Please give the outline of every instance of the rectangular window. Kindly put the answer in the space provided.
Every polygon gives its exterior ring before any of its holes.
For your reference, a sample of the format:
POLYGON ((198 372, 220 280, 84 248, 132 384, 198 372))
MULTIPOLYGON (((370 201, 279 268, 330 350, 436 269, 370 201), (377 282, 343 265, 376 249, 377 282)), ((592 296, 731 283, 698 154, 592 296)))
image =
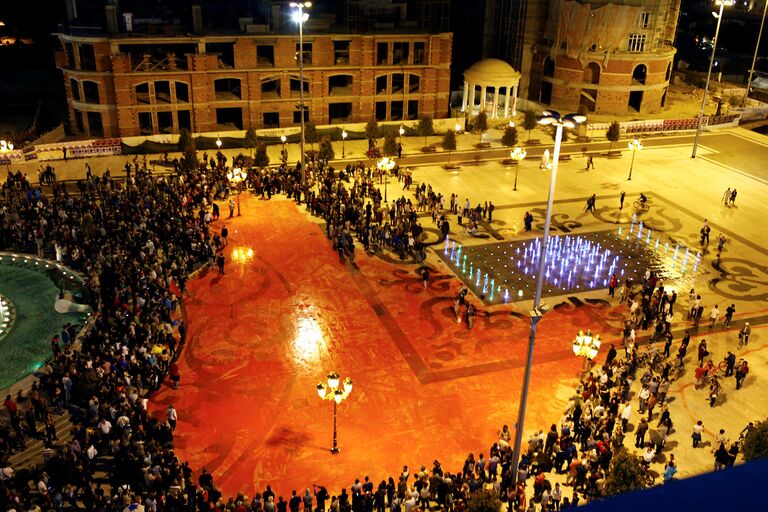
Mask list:
POLYGON ((638 27, 641 28, 648 28, 650 24, 650 20, 651 14, 650 12, 642 12, 639 17, 638 22, 638 27))
POLYGON ((628 41, 628 52, 640 52, 644 51, 645 44, 646 40, 646 34, 630 34, 628 41))
POLYGON ((265 128, 278 128, 280 125, 279 112, 263 112, 263 124, 265 128))
POLYGON ((153 127, 152 116, 151 112, 139 112, 138 116, 139 120, 140 133, 143 135, 153 134, 153 127))
POLYGON ((425 64, 425 42, 414 42, 413 64, 425 64))
POLYGON ((142 104, 150 104, 151 102, 149 90, 149 83, 147 82, 137 84, 135 88, 137 103, 142 104))
POLYGON ((402 92, 404 85, 404 73, 394 73, 392 76, 392 94, 402 92))
POLYGON ((71 95, 74 101, 80 101, 80 96, 79 83, 78 81, 74 79, 70 79, 70 83, 71 95))
POLYGON ((102 120, 102 114, 99 112, 88 112, 87 115, 89 127, 89 136, 94 137, 103 137, 104 135, 102 120))
POLYGON ((78 45, 80 56, 80 69, 86 71, 96 71, 96 65, 94 45, 90 44, 80 44, 78 45))
POLYGON ((377 65, 384 65, 388 64, 388 42, 378 42, 377 45, 377 57, 376 61, 377 65))
POLYGON ((274 67, 274 45, 257 45, 257 66, 270 66, 274 67))
POLYGON ((269 79, 261 82, 261 96, 263 99, 276 98, 280 98, 280 79, 269 79))
MULTIPOLYGON (((290 78, 290 88, 291 96, 299 97, 301 93, 301 81, 297 78, 290 78)), ((306 96, 309 92, 309 82, 306 78, 303 83, 304 87, 304 93, 306 96)))
POLYGON ((406 64, 408 61, 410 44, 407 42, 393 42, 393 64, 395 65, 406 64))
POLYGON ((392 121, 400 120, 403 119, 403 111, 404 105, 402 101, 393 101, 390 105, 390 117, 392 121))
MULTIPOLYGON (((312 62, 312 43, 303 43, 303 65, 310 65, 312 62)), ((300 48, 299 43, 296 43, 296 54, 297 60, 299 57, 299 53, 301 52, 300 48)))
POLYGON ((350 41, 334 41, 334 61, 335 65, 349 64, 349 55, 350 41))
POLYGON ((346 121, 351 117, 352 113, 352 103, 333 103, 329 104, 329 118, 332 123, 346 121))
POLYGON ((71 69, 75 69, 74 47, 71 42, 64 42, 64 46, 66 57, 67 68, 71 69))
MULTIPOLYGON (((171 103, 170 85, 170 81, 154 81, 156 103, 171 103)), ((162 131, 163 126, 158 120, 158 123, 161 129, 161 133, 167 133, 162 131)))
POLYGON ((407 104, 408 109, 407 114, 407 119, 412 120, 418 119, 419 115, 419 104, 418 100, 409 100, 407 104))
MULTIPOLYGON (((293 114, 293 121, 296 125, 301 123, 301 112, 300 110, 296 110, 293 114)), ((304 108, 304 122, 307 123, 309 122, 309 109, 306 105, 304 108)))
POLYGON ((377 121, 382 121, 386 120, 386 114, 387 106, 386 102, 376 102, 375 113, 375 117, 377 121))
POLYGON ((158 127, 160 133, 165 134, 173 133, 173 113, 169 111, 161 111, 157 113, 158 121, 158 127))
POLYGON ((191 121, 191 114, 189 110, 180 110, 177 112, 178 118, 178 126, 179 130, 185 128, 189 130, 193 129, 192 128, 191 121))
POLYGON ((387 92, 387 75, 383 75, 376 78, 376 94, 386 94, 387 92))
POLYGON ((176 102, 189 102, 189 89, 187 84, 183 82, 175 82, 176 94, 176 102))

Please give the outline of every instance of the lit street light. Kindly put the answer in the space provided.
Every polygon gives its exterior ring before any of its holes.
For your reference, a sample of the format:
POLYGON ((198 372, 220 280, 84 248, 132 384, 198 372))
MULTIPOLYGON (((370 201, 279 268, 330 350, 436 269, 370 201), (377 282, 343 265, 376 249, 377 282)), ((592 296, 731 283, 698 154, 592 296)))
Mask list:
POLYGON ((402 136, 404 135, 405 131, 403 126, 401 125, 399 129, 399 144, 402 144, 402 136))
POLYGON ((581 329, 572 343, 573 352, 577 356, 584 357, 584 362, 582 372, 585 374, 588 370, 589 362, 595 359, 602 343, 599 335, 593 335, 589 329, 585 334, 581 329))
POLYGON ((237 189, 237 215, 241 216, 240 203, 241 183, 245 180, 246 174, 241 168, 235 167, 230 170, 227 174, 227 178, 230 182, 234 183, 237 189))
POLYGON ((341 135, 342 137, 342 157, 344 160, 345 156, 345 141, 348 135, 348 134, 344 128, 343 127, 341 135))
POLYGON ((384 197, 384 202, 387 203, 387 192, 388 176, 390 171, 395 167, 396 164, 393 158, 388 157, 384 157, 377 162, 377 166, 382 174, 383 176, 385 192, 384 197))
POLYGON ((305 117, 304 94, 304 86, 303 63, 304 59, 303 36, 303 24, 309 19, 309 14, 304 11, 305 8, 310 8, 312 3, 308 1, 304 2, 292 2, 288 5, 294 10, 291 17, 294 22, 298 24, 299 30, 299 50, 297 57, 299 62, 300 94, 300 101, 299 105, 301 138, 300 145, 301 180, 303 184, 306 176, 305 161, 305 117))
POLYGON ((632 156, 630 169, 629 173, 628 180, 632 180, 632 174, 635 156, 637 152, 643 149, 643 146, 639 139, 636 138, 628 143, 628 149, 632 152, 632 156))
POLYGON ((220 151, 222 144, 222 142, 218 136, 217 139, 215 143, 217 147, 217 150, 220 151))
POLYGON ((327 383, 320 382, 317 386, 317 391, 320 398, 324 400, 329 400, 333 401, 333 445, 331 451, 332 454, 339 454, 337 438, 337 406, 348 397, 352 390, 353 384, 351 378, 348 377, 344 380, 342 389, 339 388, 340 384, 340 376, 335 372, 331 372, 327 377, 327 383))
POLYGON ((515 163, 515 175, 513 191, 517 191, 518 172, 521 161, 526 158, 527 154, 526 150, 520 147, 515 147, 510 153, 510 157, 515 163))
POLYGON ((14 145, 10 141, 0 140, 0 154, 3 158, 7 158, 6 164, 7 168, 7 172, 10 173, 10 160, 11 162, 10 152, 14 150, 14 145))
POLYGON ((515 434, 512 463, 512 482, 516 482, 519 463, 523 430, 532 365, 537 325, 546 309, 541 303, 541 297, 543 282, 545 274, 550 225, 562 137, 563 127, 573 128, 587 120, 586 116, 578 114, 569 114, 562 116, 558 112, 544 110, 537 123, 544 125, 552 125, 556 127, 554 152, 551 169, 551 174, 544 228, 539 257, 539 265, 533 309, 530 313, 531 320, 526 362, 515 434))
POLYGON ((691 157, 695 159, 697 151, 699 139, 701 132, 705 106, 714 60, 716 49, 724 8, 726 6, 732 6, 735 4, 735 0, 715 0, 715 5, 720 5, 719 13, 712 13, 717 19, 716 31, 712 43, 712 49, 705 87, 702 99, 697 126, 697 130, 695 135, 692 153, 691 157))

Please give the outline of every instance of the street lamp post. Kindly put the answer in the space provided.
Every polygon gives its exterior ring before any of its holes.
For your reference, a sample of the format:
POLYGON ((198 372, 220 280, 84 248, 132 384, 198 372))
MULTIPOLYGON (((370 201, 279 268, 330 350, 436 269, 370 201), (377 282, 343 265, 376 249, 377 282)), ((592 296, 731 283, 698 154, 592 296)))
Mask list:
POLYGON ((11 159, 10 154, 13 150, 14 146, 12 142, 3 140, 0 140, 0 154, 7 158, 6 167, 8 173, 10 173, 10 163, 11 159))
POLYGON ((335 372, 331 372, 327 377, 327 383, 320 382, 317 386, 317 391, 320 398, 324 400, 333 400, 333 445, 331 451, 332 454, 339 454, 337 428, 337 406, 348 397, 352 390, 353 382, 348 376, 344 381, 342 389, 340 386, 340 376, 335 372))
POLYGON ((588 371, 589 361, 594 360, 602 343, 599 335, 593 335, 589 329, 586 333, 580 330, 572 343, 573 352, 577 356, 583 357, 584 361, 582 369, 582 376, 588 371))
POLYGON ((628 143, 628 149, 632 152, 632 156, 630 168, 629 173, 628 180, 632 180, 632 174, 635 156, 637 152, 643 149, 643 146, 639 139, 636 138, 628 143))
POLYGON ((526 158, 527 154, 526 150, 520 147, 515 147, 510 153, 510 157, 515 163, 515 175, 513 191, 517 191, 518 172, 521 161, 526 158))
POLYGON ((512 480, 516 485, 524 423, 533 357, 537 326, 546 308, 542 308, 541 296, 546 267, 546 257, 549 238, 549 232, 560 150, 562 139, 562 131, 564 127, 573 128, 586 121, 586 116, 578 114, 568 114, 562 117, 558 112, 544 110, 537 123, 544 125, 552 125, 556 127, 555 142, 551 171, 551 175, 544 229, 539 257, 539 267, 533 309, 530 313, 531 321, 528 348, 514 442, 512 465, 512 480))
POLYGON ((715 4, 720 6, 719 13, 712 13, 717 19, 716 29, 712 45, 712 49, 708 71, 704 89, 697 126, 697 130, 695 135, 692 153, 691 157, 695 159, 697 151, 699 139, 701 132, 705 106, 714 60, 720 27, 725 6, 732 6, 735 4, 735 0, 715 0, 715 4))
POLYGON ((307 21, 309 16, 303 9, 311 7, 312 3, 308 1, 303 2, 291 2, 290 7, 294 9, 292 16, 293 21, 299 25, 299 47, 298 58, 299 62, 300 94, 300 101, 299 105, 300 115, 300 123, 301 137, 300 146, 301 178, 303 184, 306 176, 305 161, 305 121, 304 98, 304 86, 303 63, 304 58, 303 43, 303 24, 307 21))
POLYGON ((342 137, 342 157, 344 160, 345 156, 345 141, 348 135, 348 134, 344 128, 343 127, 341 135, 342 137))
POLYGON ((394 168, 396 164, 393 158, 388 157, 384 157, 377 162, 377 166, 383 175, 385 192, 384 197, 384 202, 387 203, 387 193, 388 175, 390 171, 394 168))
POLYGON ((758 35, 755 51, 753 56, 753 60, 751 66, 742 108, 746 106, 753 77, 756 61, 758 54, 761 38, 766 16, 766 12, 768 12, 768 2, 765 2, 764 7, 760 28, 758 35))
POLYGON ((236 167, 227 172, 227 177, 230 182, 234 183, 237 188, 237 216, 241 216, 240 202, 241 184, 244 180, 246 176, 245 172, 240 168, 236 167))

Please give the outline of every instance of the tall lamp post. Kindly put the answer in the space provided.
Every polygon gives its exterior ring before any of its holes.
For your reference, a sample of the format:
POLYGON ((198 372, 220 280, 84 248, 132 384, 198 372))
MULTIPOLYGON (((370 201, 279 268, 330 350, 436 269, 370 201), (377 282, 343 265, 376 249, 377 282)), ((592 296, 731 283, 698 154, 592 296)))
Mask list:
POLYGON ((515 163, 515 175, 513 191, 517 191, 518 172, 520 163, 522 160, 526 158, 527 154, 526 150, 520 147, 515 147, 510 153, 510 157, 515 163))
POLYGON ((9 141, 0 140, 0 155, 7 159, 6 166, 8 172, 10 172, 10 152, 13 151, 14 147, 13 143, 9 141))
POLYGON ((768 12, 768 2, 765 2, 764 7, 760 28, 758 35, 756 46, 749 74, 746 91, 743 102, 742 107, 746 106, 753 77, 756 61, 758 54, 761 38, 766 16, 766 12, 768 12))
POLYGON ((337 428, 337 406, 348 397, 352 390, 353 382, 348 376, 343 383, 343 388, 340 388, 340 376, 335 372, 331 372, 327 377, 327 383, 320 382, 317 386, 317 391, 320 398, 324 400, 329 400, 333 401, 333 445, 331 451, 332 454, 339 454, 337 428))
POLYGON ((732 6, 735 4, 735 0, 715 0, 715 5, 720 5, 719 13, 712 13, 717 19, 716 31, 712 43, 712 49, 708 71, 705 86, 704 93, 702 99, 696 133, 695 135, 692 153, 691 157, 695 159, 697 151, 699 139, 701 132, 705 106, 714 60, 716 49, 724 8, 726 6, 732 6))
POLYGON ((343 127, 341 135, 342 137, 342 157, 344 160, 345 156, 345 141, 348 135, 348 134, 344 128, 343 127))
POLYGON ((237 189, 237 216, 241 215, 240 203, 241 183, 245 180, 246 176, 245 172, 239 167, 235 167, 230 170, 227 174, 227 178, 230 182, 234 183, 237 189))
POLYGON ((384 189, 385 187, 384 201, 386 204, 387 200, 387 192, 388 176, 391 170, 395 167, 396 164, 393 158, 388 157, 384 157, 377 162, 377 166, 383 175, 384 179, 384 189))
POLYGON ((544 110, 537 123, 544 125, 552 125, 556 127, 555 142, 551 171, 551 175, 544 229, 539 257, 539 267, 533 309, 530 313, 531 321, 526 362, 514 441, 512 465, 512 480, 516 485, 524 423, 533 357, 537 325, 546 308, 542 308, 541 296, 546 267, 546 257, 549 238, 549 233, 559 157, 562 139, 562 131, 564 127, 573 128, 587 120, 586 116, 578 114, 569 114, 562 116, 558 112, 544 110))
POLYGON ((592 361, 596 357, 602 342, 599 335, 593 335, 589 329, 586 333, 580 330, 572 343, 573 352, 577 356, 583 357, 584 361, 582 369, 582 374, 586 374, 588 370, 589 361, 592 361))
POLYGON ((643 149, 643 146, 639 139, 636 138, 628 143, 628 149, 632 152, 632 156, 630 168, 629 173, 628 180, 632 180, 632 174, 635 156, 637 152, 643 149))
POLYGON ((305 162, 305 121, 304 98, 304 86, 303 63, 304 59, 303 42, 303 25, 308 19, 310 15, 303 10, 311 7, 312 3, 308 1, 303 2, 291 2, 290 7, 294 9, 292 16, 292 20, 299 25, 299 50, 298 54, 300 86, 300 101, 299 105, 300 115, 300 127, 301 133, 300 150, 301 176, 302 184, 305 180, 306 175, 305 162))

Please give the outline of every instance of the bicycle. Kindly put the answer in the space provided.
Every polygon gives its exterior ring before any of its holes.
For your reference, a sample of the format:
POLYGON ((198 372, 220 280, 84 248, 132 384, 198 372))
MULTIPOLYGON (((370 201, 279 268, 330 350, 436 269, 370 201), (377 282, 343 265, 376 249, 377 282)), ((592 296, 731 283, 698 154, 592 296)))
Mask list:
POLYGON ((737 349, 741 349, 747 344, 743 331, 740 331, 738 335, 738 340, 737 349))
POLYGON ((645 201, 637 200, 633 203, 635 210, 641 212, 645 212, 649 210, 648 200, 645 201))

